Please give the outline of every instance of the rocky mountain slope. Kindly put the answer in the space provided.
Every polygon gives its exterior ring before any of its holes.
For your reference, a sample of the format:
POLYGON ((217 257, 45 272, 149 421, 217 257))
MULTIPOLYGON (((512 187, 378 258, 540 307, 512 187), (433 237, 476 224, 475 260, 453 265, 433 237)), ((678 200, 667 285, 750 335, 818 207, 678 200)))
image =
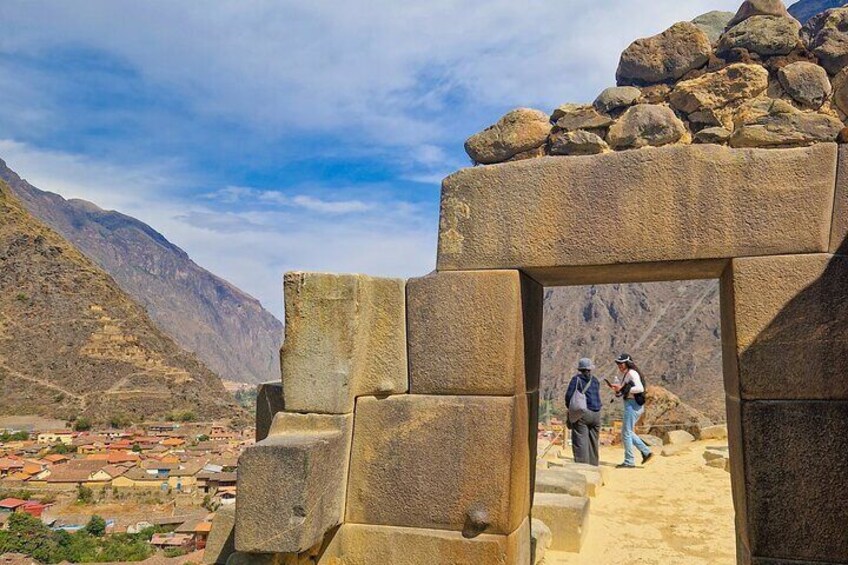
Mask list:
POLYGON ((84 200, 67 200, 56 194, 39 190, 23 180, 0 159, 0 179, 5 180, 30 212, 72 243, 114 278, 123 290, 144 307, 157 326, 186 350, 195 353, 202 362, 224 379, 241 382, 260 382, 279 379, 278 351, 282 338, 282 324, 256 300, 234 286, 195 264, 186 253, 152 228, 136 219, 116 212, 103 210, 84 200))
POLYGON ((683 281, 663 283, 554 288, 546 290, 544 308, 544 327, 542 373, 542 396, 560 403, 579 357, 588 356, 595 360, 598 376, 612 378, 617 373, 612 359, 620 352, 629 352, 645 372, 649 383, 662 386, 714 420, 723 422, 725 415, 720 339, 719 290, 718 281, 683 281))
POLYGON ((801 0, 789 6, 788 10, 790 14, 802 23, 806 23, 811 18, 817 14, 829 9, 840 7, 848 4, 848 0, 801 0))
POLYGON ((63 418, 85 415, 95 421, 105 421, 118 414, 134 419, 161 418, 173 410, 192 411, 198 418, 239 416, 241 412, 230 398, 218 377, 156 328, 145 312, 100 268, 52 230, 31 215, 12 194, 8 186, 0 181, 0 391, 0 412, 7 414, 34 414, 63 418))

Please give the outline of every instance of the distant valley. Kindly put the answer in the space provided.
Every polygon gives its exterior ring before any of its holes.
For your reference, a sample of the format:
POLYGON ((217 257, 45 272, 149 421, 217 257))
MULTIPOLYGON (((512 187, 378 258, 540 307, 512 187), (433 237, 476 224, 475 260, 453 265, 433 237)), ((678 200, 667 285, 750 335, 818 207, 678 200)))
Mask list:
POLYGON ((71 420, 82 416, 94 422, 108 422, 116 418, 137 421, 168 417, 178 413, 186 418, 243 418, 244 414, 225 390, 219 377, 157 329, 146 313, 102 269, 25 209, 4 183, 0 182, 0 390, 0 414, 11 415, 29 414, 71 420))
POLYGON ((282 339, 282 323, 262 307, 258 301, 224 280, 200 267, 182 250, 152 228, 136 219, 117 212, 102 210, 94 204, 81 200, 67 200, 56 194, 40 190, 23 180, 0 160, 0 178, 8 183, 29 212, 60 234, 114 278, 118 285, 142 306, 161 330, 223 378, 234 381, 255 383, 279 379, 279 349, 282 339))

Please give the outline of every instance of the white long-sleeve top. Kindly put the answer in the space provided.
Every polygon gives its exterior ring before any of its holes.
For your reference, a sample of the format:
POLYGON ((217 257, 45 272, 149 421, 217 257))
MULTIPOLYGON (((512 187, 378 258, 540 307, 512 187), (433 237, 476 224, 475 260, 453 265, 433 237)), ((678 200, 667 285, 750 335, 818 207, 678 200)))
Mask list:
POLYGON ((622 384, 633 383, 633 385, 630 391, 630 395, 634 395, 639 393, 643 393, 645 392, 641 376, 636 370, 629 369, 622 380, 622 384))

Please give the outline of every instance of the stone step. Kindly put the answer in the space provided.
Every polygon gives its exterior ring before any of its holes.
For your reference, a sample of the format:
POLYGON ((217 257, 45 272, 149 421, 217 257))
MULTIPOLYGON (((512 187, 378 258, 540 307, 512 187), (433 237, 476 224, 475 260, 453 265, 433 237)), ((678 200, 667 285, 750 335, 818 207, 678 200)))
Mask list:
POLYGON ((562 468, 553 468, 549 469, 537 469, 536 473, 535 488, 535 492, 540 493, 549 493, 568 494, 574 496, 586 496, 588 489, 586 476, 579 472, 562 468))
POLYGON ((531 515, 545 523, 550 529, 553 537, 551 542, 550 549, 556 551, 577 552, 581 550, 587 531, 590 505, 590 499, 586 497, 577 497, 566 494, 548 493, 536 493, 531 515))

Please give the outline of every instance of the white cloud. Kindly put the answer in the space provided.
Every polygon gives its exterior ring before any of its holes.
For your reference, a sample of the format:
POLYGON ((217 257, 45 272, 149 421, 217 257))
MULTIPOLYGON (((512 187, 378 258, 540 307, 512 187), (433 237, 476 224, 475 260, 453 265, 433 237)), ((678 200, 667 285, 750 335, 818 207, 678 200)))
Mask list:
MULTIPOLYGON (((515 105, 536 105, 549 108, 568 100, 587 100, 612 82, 618 54, 633 38, 659 32, 673 22, 713 9, 735 9, 741 0, 570 0, 488 1, 434 0, 416 3, 379 0, 341 2, 278 0, 229 0, 186 2, 155 0, 140 2, 41 0, 4 0, 0 13, 5 25, 0 50, 15 55, 41 54, 71 46, 103 51, 134 68, 157 88, 183 99, 200 117, 234 119, 269 137, 288 137, 297 131, 332 132, 349 140, 368 140, 386 145, 423 146, 461 141, 456 134, 493 118, 486 109, 515 105)), ((420 151, 426 161, 429 149, 420 151)))
POLYGON ((430 271, 435 265, 436 209, 389 198, 367 203, 347 200, 326 200, 301 195, 284 199, 285 206, 269 205, 270 192, 243 187, 226 187, 214 193, 215 198, 201 201, 183 197, 175 187, 181 182, 195 182, 177 169, 134 169, 101 162, 77 155, 39 150, 13 140, 0 140, 0 151, 11 168, 39 188, 61 194, 68 198, 82 198, 135 217, 149 224, 188 252, 196 262, 256 297, 275 315, 282 317, 281 276, 287 270, 304 270, 339 272, 358 272, 386 276, 417 276, 430 271))

